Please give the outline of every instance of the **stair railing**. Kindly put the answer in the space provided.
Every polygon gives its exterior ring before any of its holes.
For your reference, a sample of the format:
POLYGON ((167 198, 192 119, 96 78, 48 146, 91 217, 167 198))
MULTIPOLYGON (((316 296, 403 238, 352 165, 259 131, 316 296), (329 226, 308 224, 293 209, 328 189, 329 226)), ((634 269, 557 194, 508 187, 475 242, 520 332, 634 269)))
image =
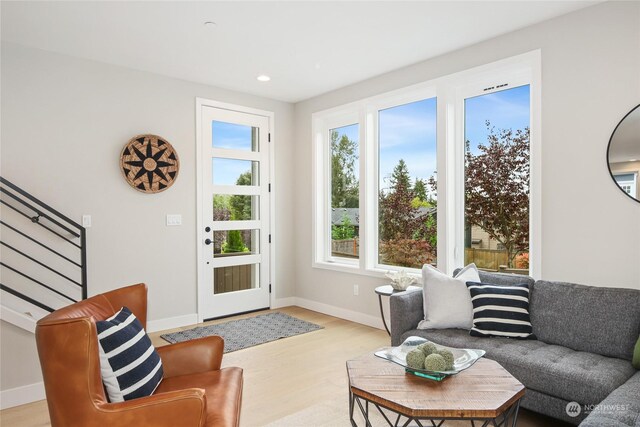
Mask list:
MULTIPOLYGON (((46 262, 8 243, 0 238, 0 245, 5 248, 17 254, 26 261, 28 265, 38 265, 51 273, 80 288, 82 300, 87 298, 87 265, 86 232, 84 227, 4 178, 0 177, 0 204, 24 217, 28 218, 35 227, 40 227, 63 241, 76 248, 79 252, 79 262, 75 260, 37 239, 27 230, 18 228, 15 224, 11 224, 0 218, 0 224, 16 233, 21 238, 47 250, 66 263, 78 269, 78 277, 72 277, 54 268, 46 262)), ((35 278, 27 272, 0 260, 0 265, 32 283, 71 302, 77 302, 78 300, 53 286, 35 278)), ((0 283, 0 289, 20 299, 49 312, 55 309, 35 298, 17 290, 9 284, 0 283)))

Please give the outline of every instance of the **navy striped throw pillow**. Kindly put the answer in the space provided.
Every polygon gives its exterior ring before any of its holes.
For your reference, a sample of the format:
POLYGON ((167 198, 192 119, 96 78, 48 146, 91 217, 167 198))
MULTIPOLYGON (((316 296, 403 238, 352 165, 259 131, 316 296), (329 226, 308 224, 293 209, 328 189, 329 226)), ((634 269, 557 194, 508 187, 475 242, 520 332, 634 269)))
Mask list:
POLYGON ((530 321, 529 308, 529 288, 527 284, 522 284, 507 286, 502 286, 473 282, 466 282, 467 286, 470 292, 473 309, 473 326, 470 331, 470 336, 483 337, 504 337, 522 339, 535 339, 530 321))
POLYGON ((163 370, 160 358, 140 322, 128 308, 123 307, 116 314, 104 321, 96 321, 98 337, 102 379, 106 389, 110 402, 119 402, 151 395, 160 383, 163 377, 163 370))

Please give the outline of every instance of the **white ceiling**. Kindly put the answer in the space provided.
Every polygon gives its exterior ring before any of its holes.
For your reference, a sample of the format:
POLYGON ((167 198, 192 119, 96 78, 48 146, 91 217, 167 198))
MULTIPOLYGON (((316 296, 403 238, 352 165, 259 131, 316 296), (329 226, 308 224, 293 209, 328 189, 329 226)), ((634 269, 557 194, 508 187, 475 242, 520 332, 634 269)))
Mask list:
POLYGON ((47 50, 291 102, 299 101, 396 69, 561 15, 597 3, 592 1, 567 1, 375 2, 276 2, 272 1, 248 2, 2 2, 1 36, 3 40, 47 50), (256 80, 257 74, 269 74, 271 82, 261 83, 256 80), (217 26, 205 26, 204 21, 215 21, 217 26))

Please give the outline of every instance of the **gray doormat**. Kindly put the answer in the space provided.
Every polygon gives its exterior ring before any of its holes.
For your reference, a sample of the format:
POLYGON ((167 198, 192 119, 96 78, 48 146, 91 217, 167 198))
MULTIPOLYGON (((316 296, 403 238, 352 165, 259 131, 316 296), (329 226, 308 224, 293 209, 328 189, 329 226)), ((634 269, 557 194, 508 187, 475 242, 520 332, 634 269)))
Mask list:
POLYGON ((249 318, 230 321, 224 323, 200 327, 182 331, 160 335, 163 339, 171 343, 181 342, 212 335, 218 335, 225 339, 224 353, 227 353, 276 340, 322 329, 322 326, 296 318, 280 312, 275 312, 249 318))

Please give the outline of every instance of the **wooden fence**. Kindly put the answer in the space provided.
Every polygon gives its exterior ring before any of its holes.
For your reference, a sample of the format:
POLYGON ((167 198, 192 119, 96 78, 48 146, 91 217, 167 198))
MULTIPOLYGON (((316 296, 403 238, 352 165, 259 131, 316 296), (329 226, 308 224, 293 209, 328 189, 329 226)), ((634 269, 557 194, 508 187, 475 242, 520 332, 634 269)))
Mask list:
POLYGON ((359 239, 346 239, 344 240, 331 240, 331 246, 332 256, 345 257, 350 257, 357 258, 359 255, 359 239))
MULTIPOLYGON (((258 279, 255 275, 254 264, 246 264, 244 265, 226 267, 219 267, 214 269, 214 293, 217 294, 255 288, 258 279)), ((221 255, 216 255, 217 257, 221 255)))
POLYGON ((502 266, 508 265, 508 255, 506 251, 502 250, 479 249, 471 248, 465 248, 465 264, 471 263, 475 263, 478 268, 485 270, 498 271, 501 265, 502 266))

